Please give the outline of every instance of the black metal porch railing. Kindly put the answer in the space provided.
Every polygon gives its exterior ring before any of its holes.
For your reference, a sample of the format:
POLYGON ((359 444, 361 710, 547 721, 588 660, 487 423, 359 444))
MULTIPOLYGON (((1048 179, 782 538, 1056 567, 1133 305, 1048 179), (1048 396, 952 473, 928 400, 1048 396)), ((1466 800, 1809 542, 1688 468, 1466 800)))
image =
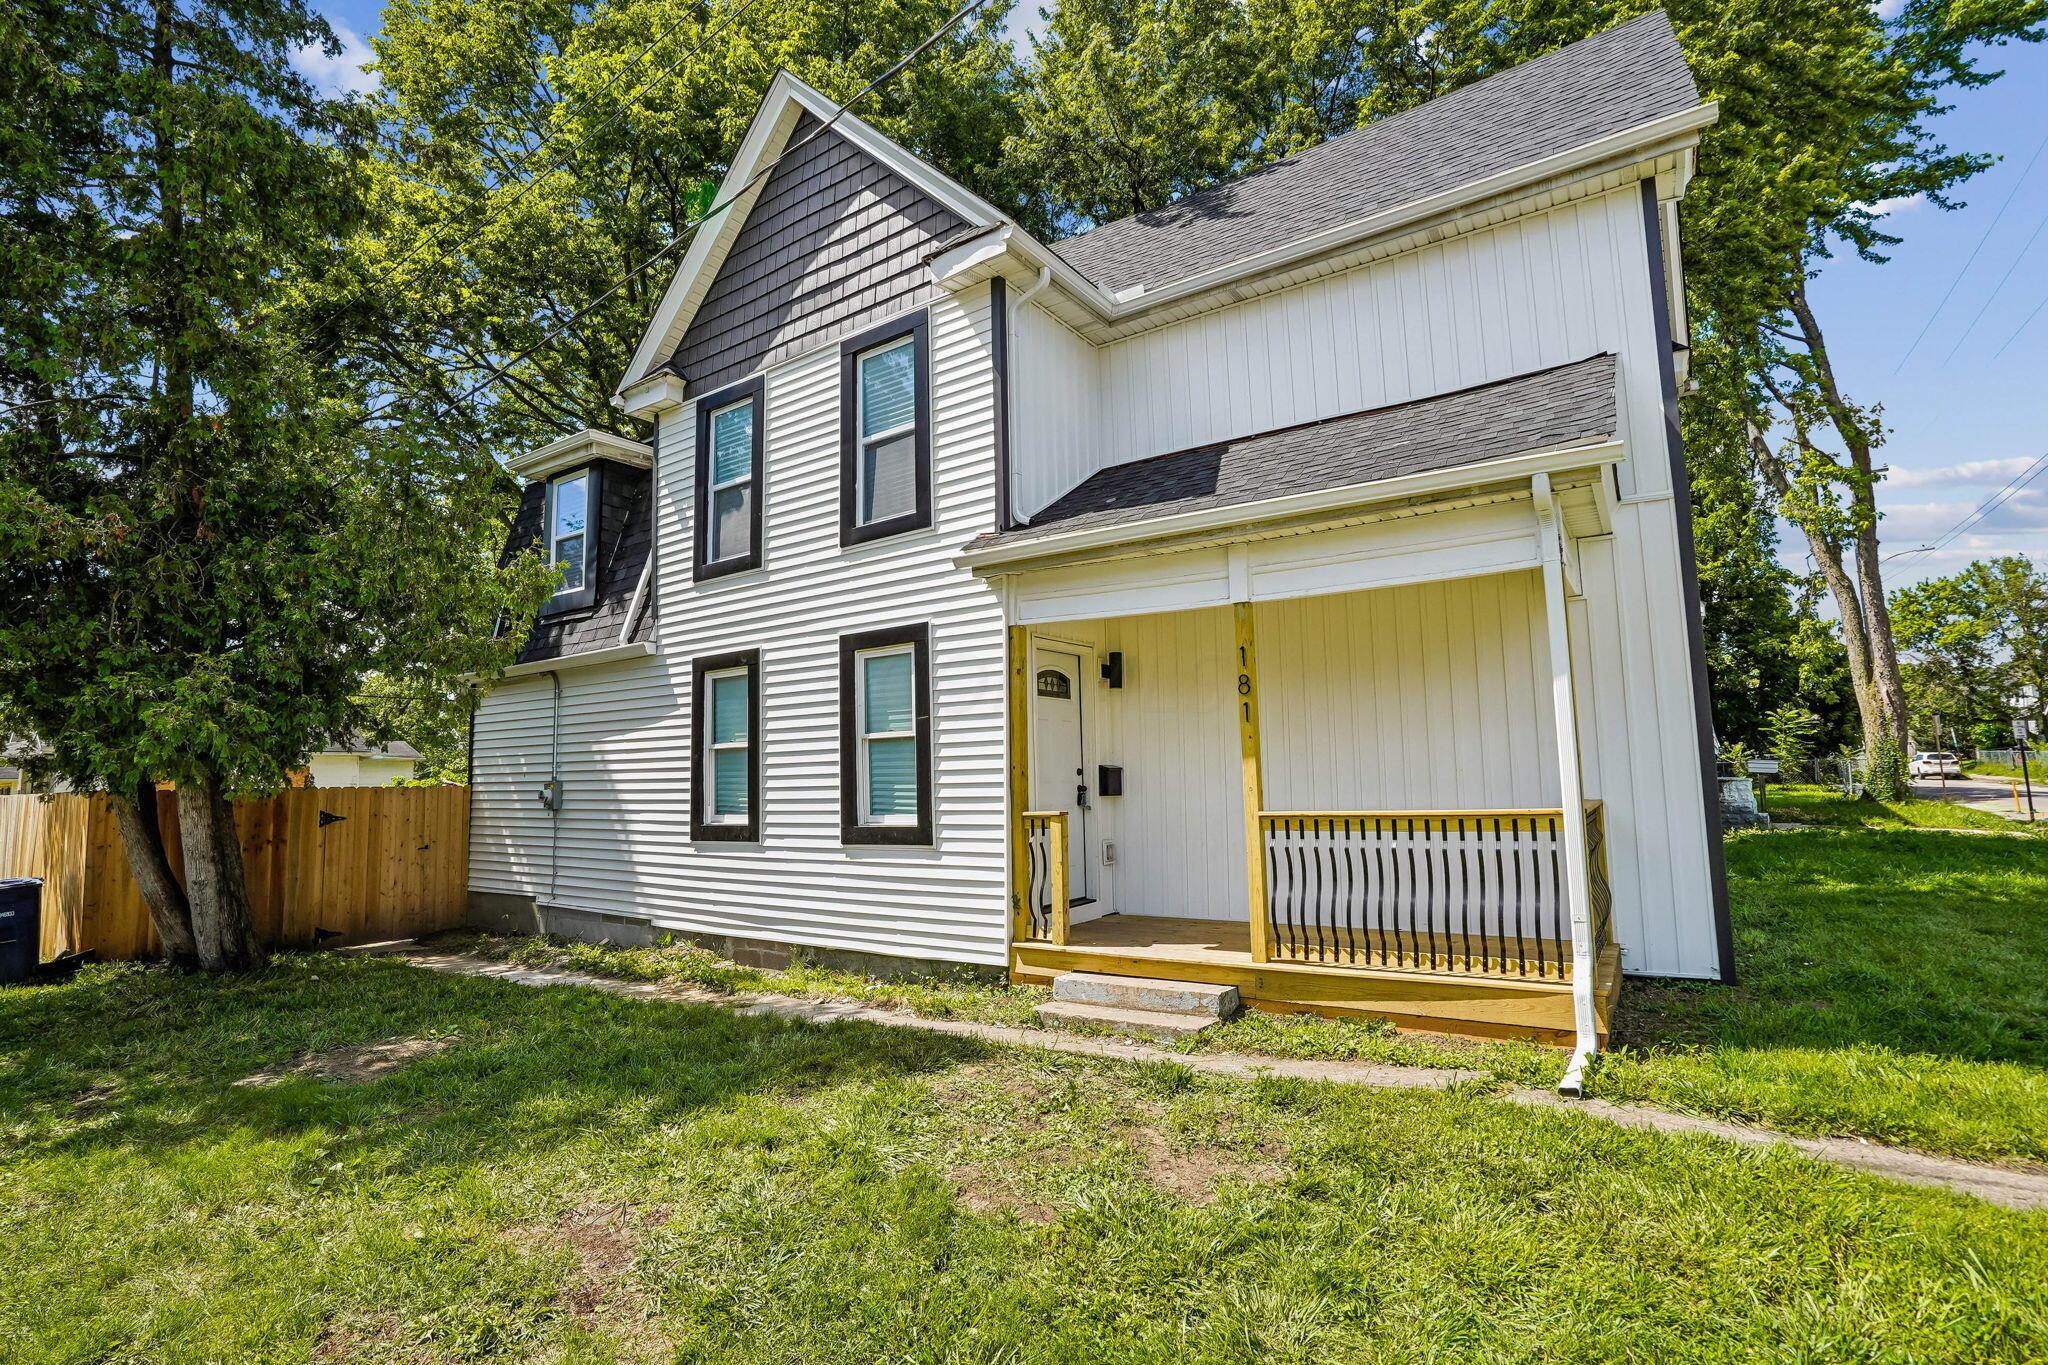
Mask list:
MULTIPOLYGON (((1429 812, 1264 812, 1261 817, 1268 941, 1274 960, 1567 980, 1571 971, 1571 924, 1561 810, 1497 810, 1429 812)), ((1598 803, 1587 803, 1590 903, 1597 953, 1611 930, 1611 894, 1604 869, 1604 834, 1598 803)))

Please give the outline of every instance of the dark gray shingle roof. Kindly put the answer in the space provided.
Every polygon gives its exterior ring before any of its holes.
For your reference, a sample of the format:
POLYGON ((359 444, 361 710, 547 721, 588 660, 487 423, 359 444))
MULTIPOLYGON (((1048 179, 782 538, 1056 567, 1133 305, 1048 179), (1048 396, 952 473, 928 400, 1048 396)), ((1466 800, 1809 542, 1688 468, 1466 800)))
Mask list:
POLYGON ((1155 287, 1499 173, 1701 103, 1667 16, 1655 10, 1612 29, 1354 131, 1231 182, 1189 196, 1160 210, 1111 223, 1054 245, 1054 251, 1082 274, 1112 293, 1135 286, 1155 287))
POLYGON ((1617 429, 1615 357, 1603 355, 1397 406, 1373 409, 1110 467, 1098 472, 1040 512, 1029 526, 979 536, 968 549, 1019 544, 1069 531, 1129 523, 1463 466, 1561 444, 1612 437, 1617 429))
MULTIPOLYGON (((567 657, 619 644, 626 616, 654 543, 651 472, 612 461, 598 461, 602 471, 596 596, 591 608, 541 616, 514 661, 523 664, 567 657)), ((540 533, 547 481, 537 479, 526 486, 504 553, 507 557, 535 543, 540 533)), ((633 639, 650 639, 656 614, 652 584, 633 639)))

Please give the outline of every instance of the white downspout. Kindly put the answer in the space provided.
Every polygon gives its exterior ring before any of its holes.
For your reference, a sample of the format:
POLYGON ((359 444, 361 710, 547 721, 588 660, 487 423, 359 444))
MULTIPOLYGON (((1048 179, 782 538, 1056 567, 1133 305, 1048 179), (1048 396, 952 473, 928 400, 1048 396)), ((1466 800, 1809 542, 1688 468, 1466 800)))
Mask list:
POLYGON ((1539 473, 1532 477, 1532 494, 1536 513, 1552 680, 1552 697, 1557 740, 1567 901, 1569 906, 1573 957, 1572 986, 1576 1046, 1558 1087, 1560 1093, 1574 1098, 1584 1094, 1584 1072, 1599 1043, 1595 1002, 1597 964, 1593 951, 1584 795, 1572 677, 1560 521, 1547 474, 1539 473))
POLYGON ((630 643, 642 609, 649 586, 655 563, 655 555, 650 551, 645 562, 617 642, 621 646, 630 643))
POLYGON ((552 683, 552 702, 549 776, 541 798, 550 815, 550 851, 547 901, 552 904, 557 893, 558 840, 561 800, 559 743, 562 696, 562 687, 559 671, 550 669, 547 673, 552 683))
POLYGON ((1015 299, 1005 313, 1005 353, 1011 368, 1011 381, 1006 390, 1006 399, 1010 406, 1009 420, 1010 438, 1009 498, 1012 520, 1020 525, 1028 524, 1029 518, 1018 511, 1021 501, 1021 463, 1017 457, 1019 446, 1016 427, 1016 405, 1013 398, 1015 380, 1016 350, 1016 320, 1023 308, 1032 302, 1052 281, 1052 269, 1049 265, 1041 268, 1035 282, 1015 299))

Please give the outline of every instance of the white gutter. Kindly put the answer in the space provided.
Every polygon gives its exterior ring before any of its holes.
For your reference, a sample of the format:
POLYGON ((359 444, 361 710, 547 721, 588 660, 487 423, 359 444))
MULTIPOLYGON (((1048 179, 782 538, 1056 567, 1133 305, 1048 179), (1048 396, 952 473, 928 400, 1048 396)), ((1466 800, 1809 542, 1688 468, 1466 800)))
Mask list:
POLYGON ((1262 500, 1035 537, 1013 544, 998 543, 979 550, 962 550, 953 562, 976 572, 1038 559, 1128 544, 1135 541, 1196 533, 1244 524, 1343 509, 1371 502, 1388 501, 1588 466, 1618 463, 1624 455, 1621 441, 1609 439, 1587 444, 1546 448, 1480 463, 1262 500))
MULTIPOLYGON (((511 665, 500 674, 499 678, 523 677, 551 671, 609 663, 634 658, 654 655, 658 651, 652 642, 643 641, 616 645, 557 658, 531 661, 527 663, 511 665)), ((472 681, 489 681, 480 677, 471 677, 472 681)))
POLYGON ((1011 518, 1019 524, 1028 524, 1029 518, 1018 513, 1021 487, 1021 462, 1015 458, 1019 446, 1015 423, 1014 380, 1016 352, 1016 319, 1023 308, 1028 305, 1052 282, 1052 271, 1049 266, 1041 268, 1036 281, 1012 302, 1005 315, 1005 355, 1010 366, 1011 382, 1005 386, 1005 398, 1010 407, 1009 458, 1009 506, 1011 518))
POLYGON ((629 645, 643 607, 655 564, 655 556, 650 553, 643 565, 643 570, 630 603, 617 644, 621 648, 629 645))

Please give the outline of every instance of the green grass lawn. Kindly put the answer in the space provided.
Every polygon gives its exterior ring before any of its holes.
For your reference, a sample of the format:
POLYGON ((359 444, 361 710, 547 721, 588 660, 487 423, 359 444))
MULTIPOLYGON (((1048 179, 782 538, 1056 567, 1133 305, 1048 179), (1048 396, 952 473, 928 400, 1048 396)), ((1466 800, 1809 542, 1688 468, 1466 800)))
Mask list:
POLYGON ((2048 1355, 2048 1219, 1883 1183, 1776 1151, 1624 1131, 1572 1113, 1530 1112, 1478 1093, 1382 1093, 1300 1082, 1216 1082, 1172 1064, 1130 1066, 857 1024, 815 1028, 703 1007, 433 974, 392 961, 305 954, 243 981, 209 982, 142 968, 91 968, 70 984, 0 992, 0 1357, 12 1362, 692 1360, 730 1362, 1557 1360, 2023 1361, 2048 1355), (333 1049, 405 1039, 415 1056, 381 1075, 340 1079, 293 1070, 333 1049))
MULTIPOLYGON (((2004 839, 1861 826, 1739 835, 1727 847, 1739 985, 1632 981, 1625 986, 1613 1051, 1598 1060, 1592 1079, 1602 1096, 1763 1123, 1801 1134, 1860 1136, 1958 1156, 2048 1162, 2048 846, 2025 836, 2004 839)), ((1043 991, 967 981, 885 982, 805 965, 784 973, 737 967, 699 948, 613 949, 530 940, 476 940, 472 946, 534 965, 561 965, 636 979, 675 981, 718 989, 860 999, 933 1015, 1029 1026, 1043 991)), ((1180 1045, 1180 1049, 1474 1068, 1497 1086, 1555 1084, 1565 1060, 1557 1049, 1517 1043, 1472 1043, 1398 1032, 1377 1022, 1250 1014, 1180 1045)), ((1835 797, 1836 806, 1886 808, 1835 797)))
POLYGON ((2024 836, 2029 830, 2025 824, 2016 824, 1995 813, 1951 803, 1910 799, 1886 803, 1867 797, 1856 799, 1834 789, 1816 786, 1788 785, 1769 787, 1761 804, 1774 821, 1834 828, 1884 830, 1915 829, 1981 830, 2024 836))

